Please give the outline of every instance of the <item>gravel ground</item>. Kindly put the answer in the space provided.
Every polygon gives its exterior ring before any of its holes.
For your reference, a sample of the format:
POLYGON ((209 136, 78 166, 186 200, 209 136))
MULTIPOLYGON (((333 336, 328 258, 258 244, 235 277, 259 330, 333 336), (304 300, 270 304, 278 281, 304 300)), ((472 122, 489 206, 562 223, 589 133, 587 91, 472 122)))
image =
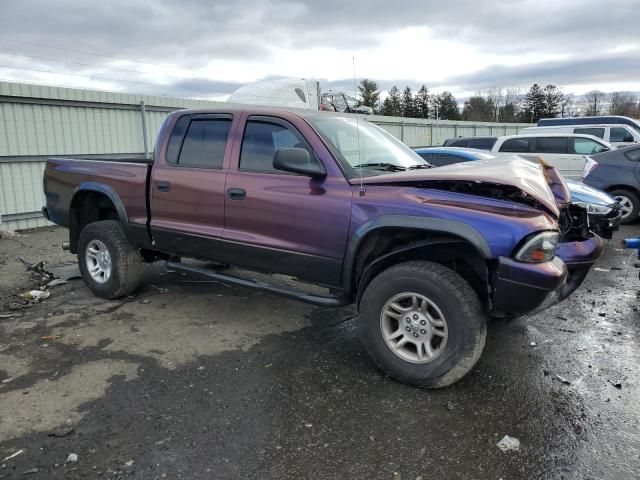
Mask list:
MULTIPOLYGON (((110 302, 92 296, 80 279, 53 288, 51 297, 26 309, 10 310, 21 292, 38 284, 16 258, 72 267, 75 258, 58 248, 67 232, 54 227, 0 240, 0 418, 0 478, 135 478, 414 479, 449 478, 482 479, 640 479, 640 409, 638 275, 629 250, 623 250, 612 240, 598 266, 569 300, 534 317, 508 323, 492 322, 484 355, 472 373, 452 387, 436 391, 420 390, 392 381, 375 368, 358 339, 354 312, 349 308, 324 310, 270 295, 216 283, 193 282, 187 277, 165 272, 160 264, 148 269, 144 284, 132 297, 110 302), (520 451, 502 452, 495 444, 506 435, 520 439, 520 451), (78 461, 66 461, 73 452, 78 461)), ((619 238, 640 235, 638 225, 619 231, 619 238)))

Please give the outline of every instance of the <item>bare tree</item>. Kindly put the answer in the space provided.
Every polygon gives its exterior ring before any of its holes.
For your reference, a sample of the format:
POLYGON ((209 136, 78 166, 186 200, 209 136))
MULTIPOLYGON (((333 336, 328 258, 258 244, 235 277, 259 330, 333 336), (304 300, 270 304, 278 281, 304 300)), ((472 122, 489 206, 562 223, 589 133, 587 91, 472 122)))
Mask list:
POLYGON ((601 115, 607 96, 607 94, 601 91, 597 90, 593 90, 584 94, 582 98, 582 108, 584 116, 596 116, 601 115))
POLYGON ((632 93, 617 91, 610 94, 609 114, 611 115, 634 116, 637 109, 637 99, 632 93))
POLYGON ((575 102, 574 95, 571 93, 565 93, 560 103, 560 117, 570 117, 575 114, 574 110, 575 102))

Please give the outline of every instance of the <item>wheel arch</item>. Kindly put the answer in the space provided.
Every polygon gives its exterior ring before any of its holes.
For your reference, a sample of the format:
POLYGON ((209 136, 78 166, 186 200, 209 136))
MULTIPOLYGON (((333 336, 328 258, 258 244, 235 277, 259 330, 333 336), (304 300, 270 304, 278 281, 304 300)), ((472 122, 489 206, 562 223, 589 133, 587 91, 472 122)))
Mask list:
POLYGON ((392 215, 379 217, 362 225, 352 237, 348 247, 343 270, 344 289, 359 301, 364 290, 373 277, 395 263, 412 260, 425 260, 453 266, 454 270, 461 269, 471 274, 470 283, 483 302, 488 301, 489 295, 488 287, 489 277, 488 263, 491 258, 491 251, 484 237, 471 226, 452 220, 407 216, 392 215))
POLYGON ((69 229, 70 253, 76 253, 79 235, 81 230, 88 224, 96 221, 105 220, 116 220, 120 221, 128 235, 128 216, 125 207, 117 193, 112 187, 104 184, 93 182, 84 182, 75 189, 70 203, 69 214, 69 229))

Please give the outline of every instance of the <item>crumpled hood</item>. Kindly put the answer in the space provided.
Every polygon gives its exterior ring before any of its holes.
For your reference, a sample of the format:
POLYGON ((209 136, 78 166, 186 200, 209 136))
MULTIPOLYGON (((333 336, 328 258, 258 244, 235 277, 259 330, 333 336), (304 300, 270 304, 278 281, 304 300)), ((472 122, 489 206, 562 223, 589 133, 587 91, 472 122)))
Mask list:
MULTIPOLYGON (((525 160, 515 159, 502 161, 490 160, 483 160, 461 163, 425 170, 411 170, 362 178, 362 183, 366 185, 377 185, 435 181, 470 181, 512 186, 516 187, 534 198, 551 211, 558 217, 560 212, 556 199, 550 187, 542 165, 525 160)), ((361 182, 360 178, 354 178, 349 181, 353 185, 357 185, 361 182)))

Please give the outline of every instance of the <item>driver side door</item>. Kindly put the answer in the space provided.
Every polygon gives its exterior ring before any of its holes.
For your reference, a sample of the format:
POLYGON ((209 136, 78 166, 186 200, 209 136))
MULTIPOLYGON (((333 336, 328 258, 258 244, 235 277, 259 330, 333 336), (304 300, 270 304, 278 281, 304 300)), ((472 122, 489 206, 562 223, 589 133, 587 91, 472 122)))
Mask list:
POLYGON ((336 168, 325 168, 328 173, 326 177, 318 179, 277 170, 273 166, 273 157, 278 148, 306 148, 314 162, 328 162, 328 151, 319 156, 296 126, 281 117, 248 115, 239 132, 243 132, 239 150, 234 151, 226 183, 225 226, 223 236, 225 252, 231 256, 229 263, 248 266, 266 271, 286 274, 326 285, 336 286, 340 284, 341 267, 348 236, 352 191, 344 176, 335 173, 336 168))

